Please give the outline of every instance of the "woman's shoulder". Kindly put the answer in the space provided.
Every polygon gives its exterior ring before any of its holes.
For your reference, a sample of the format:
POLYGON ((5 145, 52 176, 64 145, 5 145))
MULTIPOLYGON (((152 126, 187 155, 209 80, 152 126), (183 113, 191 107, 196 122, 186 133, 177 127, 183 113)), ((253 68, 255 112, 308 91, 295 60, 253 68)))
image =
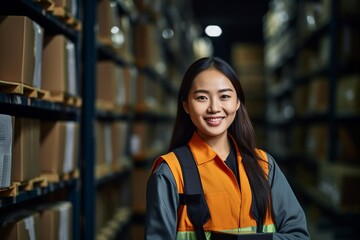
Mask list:
POLYGON ((180 167, 179 163, 174 152, 170 151, 170 152, 164 154, 158 157, 155 161, 152 168, 152 172, 156 170, 159 166, 161 164, 165 162, 172 170, 177 168, 180 167))

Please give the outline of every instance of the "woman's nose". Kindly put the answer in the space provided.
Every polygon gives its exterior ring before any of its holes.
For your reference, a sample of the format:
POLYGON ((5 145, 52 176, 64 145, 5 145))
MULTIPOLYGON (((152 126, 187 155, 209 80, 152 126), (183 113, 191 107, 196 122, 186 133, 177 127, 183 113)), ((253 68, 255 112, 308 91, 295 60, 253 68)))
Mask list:
POLYGON ((210 102, 208 110, 208 112, 212 113, 216 112, 215 113, 220 111, 221 109, 221 105, 218 100, 214 99, 213 98, 210 102))

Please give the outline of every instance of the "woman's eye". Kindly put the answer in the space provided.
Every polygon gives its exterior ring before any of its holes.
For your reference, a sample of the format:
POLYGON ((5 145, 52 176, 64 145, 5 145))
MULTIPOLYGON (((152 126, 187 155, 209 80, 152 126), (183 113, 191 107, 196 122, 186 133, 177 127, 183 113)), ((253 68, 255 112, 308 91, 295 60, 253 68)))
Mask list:
POLYGON ((200 101, 205 101, 207 99, 206 96, 198 96, 196 99, 200 101))
POLYGON ((222 95, 220 98, 223 100, 227 100, 228 99, 232 97, 229 95, 222 95))

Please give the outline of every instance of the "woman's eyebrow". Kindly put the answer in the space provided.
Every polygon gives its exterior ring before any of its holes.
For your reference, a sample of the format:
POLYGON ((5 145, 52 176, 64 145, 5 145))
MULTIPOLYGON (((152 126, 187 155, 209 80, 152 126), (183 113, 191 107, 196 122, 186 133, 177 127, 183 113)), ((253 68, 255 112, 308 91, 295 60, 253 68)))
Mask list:
MULTIPOLYGON (((197 89, 199 90, 195 90, 193 93, 195 94, 200 93, 209 93, 209 91, 207 90, 201 89, 197 89)), ((218 90, 219 93, 227 92, 229 91, 233 91, 233 89, 229 88, 226 88, 218 90)))

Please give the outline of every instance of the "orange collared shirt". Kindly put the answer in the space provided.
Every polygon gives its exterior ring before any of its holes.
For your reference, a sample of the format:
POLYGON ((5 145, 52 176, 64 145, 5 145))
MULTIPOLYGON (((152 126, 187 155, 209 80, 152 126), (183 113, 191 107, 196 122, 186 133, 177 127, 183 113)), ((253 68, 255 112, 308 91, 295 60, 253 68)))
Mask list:
MULTIPOLYGON (((212 149, 197 133, 195 133, 189 142, 189 146, 198 167, 204 191, 205 196, 210 212, 210 219, 204 226, 204 231, 212 231, 238 229, 246 229, 256 227, 256 222, 251 214, 252 196, 249 181, 242 162, 242 158, 236 146, 236 152, 238 164, 238 169, 240 177, 240 187, 235 176, 231 170, 212 149)), ((169 166, 174 176, 179 194, 184 192, 183 178, 180 165, 174 153, 171 152, 160 157, 154 164, 153 169, 157 167, 160 162, 165 161, 169 166)), ((180 205, 178 212, 178 232, 195 230, 187 214, 186 206, 180 205)), ((268 214, 264 224, 269 225, 273 224, 272 218, 268 214)), ((262 158, 266 160, 266 154, 259 150, 258 152, 262 158)), ((268 171, 266 161, 263 165, 265 171, 268 171)))

